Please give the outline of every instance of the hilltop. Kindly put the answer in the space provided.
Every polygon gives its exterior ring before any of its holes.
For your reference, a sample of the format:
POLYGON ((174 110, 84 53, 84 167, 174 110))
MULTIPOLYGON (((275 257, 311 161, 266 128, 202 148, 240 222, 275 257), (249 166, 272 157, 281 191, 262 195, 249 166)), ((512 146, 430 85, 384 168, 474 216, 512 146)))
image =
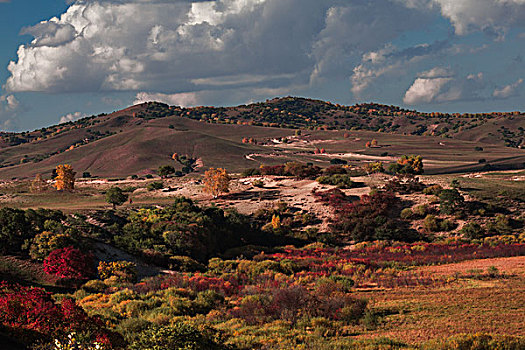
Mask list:
POLYGON ((109 114, 103 114, 23 133, 0 133, 0 178, 29 177, 37 173, 49 174, 58 163, 71 163, 77 171, 100 176, 126 176, 151 172, 159 166, 171 162, 172 153, 182 154, 198 160, 202 167, 222 166, 234 171, 263 164, 273 164, 293 160, 327 164, 331 155, 358 161, 375 160, 380 157, 385 161, 405 153, 418 153, 435 163, 428 168, 443 168, 439 171, 463 171, 508 168, 521 168, 525 162, 525 118, 523 113, 453 114, 417 112, 396 107, 370 103, 351 106, 344 106, 322 101, 287 96, 252 104, 233 107, 203 107, 185 108, 154 102, 140 104, 109 114), (366 148, 365 143, 374 139, 379 140, 379 147, 366 148), (324 148, 326 153, 322 155, 314 155, 317 148, 324 148))

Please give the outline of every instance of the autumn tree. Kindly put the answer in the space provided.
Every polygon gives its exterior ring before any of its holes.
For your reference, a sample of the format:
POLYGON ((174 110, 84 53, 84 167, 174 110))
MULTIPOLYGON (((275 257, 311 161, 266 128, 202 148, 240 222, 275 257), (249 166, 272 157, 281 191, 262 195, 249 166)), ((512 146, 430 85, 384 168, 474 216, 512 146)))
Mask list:
POLYGON ((128 196, 122 192, 124 191, 118 187, 112 187, 106 191, 106 202, 107 202, 113 205, 113 209, 115 210, 117 205, 122 205, 128 198, 128 196))
POLYGON ((226 170, 222 168, 213 169, 215 168, 211 168, 205 172, 204 179, 204 190, 215 198, 217 198, 219 194, 225 192, 229 192, 229 183, 231 179, 226 170))
POLYGON ((71 166, 72 165, 65 164, 63 165, 57 165, 56 170, 57 175, 55 179, 55 186, 57 190, 61 191, 63 190, 70 191, 74 189, 75 175, 76 174, 71 166))
POLYGON ((384 167, 382 162, 372 162, 364 165, 363 168, 368 174, 385 172, 384 171, 384 167))
POLYGON ((47 182, 42 178, 41 174, 37 174, 35 177, 35 179, 31 182, 30 191, 33 193, 37 193, 44 192, 46 189, 47 191, 47 182))
POLYGON ((396 163, 389 166, 389 171, 394 174, 409 175, 415 175, 423 173, 423 160, 420 155, 414 156, 416 155, 403 155, 396 163))

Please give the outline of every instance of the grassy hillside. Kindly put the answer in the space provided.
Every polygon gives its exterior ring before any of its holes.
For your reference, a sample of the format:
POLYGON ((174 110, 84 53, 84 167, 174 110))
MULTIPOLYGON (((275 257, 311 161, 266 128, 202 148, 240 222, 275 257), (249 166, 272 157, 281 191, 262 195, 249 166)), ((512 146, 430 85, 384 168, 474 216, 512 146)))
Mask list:
POLYGON ((152 172, 161 165, 174 163, 170 156, 175 153, 200 159, 200 163, 204 168, 221 166, 235 172, 245 168, 294 160, 317 163, 321 165, 329 164, 330 157, 340 156, 350 161, 382 160, 387 162, 403 154, 412 153, 422 154, 427 161, 426 168, 434 172, 454 172, 496 169, 523 168, 525 161, 525 151, 520 149, 525 139, 525 117, 519 113, 504 113, 455 115, 409 111, 397 107, 372 104, 349 106, 334 105, 327 102, 297 98, 282 98, 246 106, 230 107, 199 107, 186 109, 158 103, 144 103, 108 115, 104 114, 20 134, 0 133, 0 179, 31 177, 38 173, 49 175, 57 164, 70 163, 79 174, 86 171, 97 176, 125 176, 152 172), (366 148, 365 143, 374 139, 379 142, 377 147, 366 148), (326 155, 313 155, 316 148, 325 148, 326 155), (301 136, 295 136, 297 128, 301 128, 301 136), (258 142, 246 143, 248 138, 253 138, 258 142), (350 152, 360 153, 358 157, 352 156, 350 152))

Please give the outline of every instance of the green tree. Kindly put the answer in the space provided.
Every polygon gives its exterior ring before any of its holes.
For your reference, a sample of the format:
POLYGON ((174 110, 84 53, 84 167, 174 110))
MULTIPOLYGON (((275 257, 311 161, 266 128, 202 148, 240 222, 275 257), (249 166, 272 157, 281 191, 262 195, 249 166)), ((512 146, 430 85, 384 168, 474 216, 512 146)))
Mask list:
POLYGON ((124 194, 122 190, 118 187, 111 187, 106 193, 106 202, 112 204, 114 210, 115 210, 117 205, 121 205, 128 199, 128 195, 124 194))
POLYGON ((23 210, 10 208, 2 208, 0 211, 0 253, 5 254, 5 253, 14 254, 20 252, 21 247, 25 239, 32 237, 32 228, 29 222, 27 221, 25 213, 23 210))
POLYGON ((157 171, 158 175, 164 178, 171 174, 175 173, 175 169, 173 166, 169 165, 162 165, 164 166, 160 166, 157 171))
POLYGON ((464 199, 457 189, 443 189, 439 195, 440 205, 440 211, 444 214, 450 215, 455 213, 460 207, 464 203, 464 199))

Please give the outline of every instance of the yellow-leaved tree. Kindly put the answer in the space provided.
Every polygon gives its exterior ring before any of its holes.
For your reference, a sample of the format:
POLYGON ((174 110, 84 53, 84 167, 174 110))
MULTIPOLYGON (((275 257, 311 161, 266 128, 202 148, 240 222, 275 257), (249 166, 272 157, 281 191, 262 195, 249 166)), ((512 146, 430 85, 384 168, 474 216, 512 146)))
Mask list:
POLYGON ((61 191, 65 190, 66 191, 70 191, 74 189, 75 175, 76 174, 71 166, 72 165, 65 164, 63 165, 58 165, 56 168, 56 173, 57 175, 55 179, 55 186, 57 190, 61 191))
POLYGON ((204 179, 204 190, 215 198, 216 198, 222 193, 229 192, 229 184, 231 179, 226 170, 222 168, 211 168, 205 172, 204 179))

